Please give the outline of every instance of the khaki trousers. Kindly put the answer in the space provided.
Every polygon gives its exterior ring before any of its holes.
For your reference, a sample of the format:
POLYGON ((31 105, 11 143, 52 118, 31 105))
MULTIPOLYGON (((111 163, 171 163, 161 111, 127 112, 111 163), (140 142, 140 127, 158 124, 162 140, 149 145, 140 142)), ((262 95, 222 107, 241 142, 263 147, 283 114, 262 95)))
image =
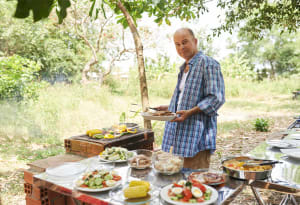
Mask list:
POLYGON ((207 168, 208 170, 210 163, 210 159, 211 155, 210 150, 205 150, 197 153, 194 157, 190 157, 184 158, 184 168, 197 169, 202 169, 207 168))

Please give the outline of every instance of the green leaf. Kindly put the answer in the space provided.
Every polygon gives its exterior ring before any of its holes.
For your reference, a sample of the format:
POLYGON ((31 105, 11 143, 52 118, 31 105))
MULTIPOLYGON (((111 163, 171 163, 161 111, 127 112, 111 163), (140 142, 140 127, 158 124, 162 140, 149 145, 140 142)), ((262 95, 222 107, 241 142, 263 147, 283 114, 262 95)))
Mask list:
POLYGON ((166 24, 170 26, 171 24, 170 20, 167 18, 165 20, 166 24))
MULTIPOLYGON (((14 16, 18 18, 25 18, 29 16, 29 13, 31 9, 33 12, 33 18, 35 22, 40 20, 43 18, 47 18, 49 15, 53 7, 54 1, 55 0, 18 0, 16 11, 14 16)), ((69 0, 64 0, 67 1, 69 0)))
POLYGON ((95 6, 96 0, 94 0, 89 11, 89 16, 92 17, 94 8, 95 6))

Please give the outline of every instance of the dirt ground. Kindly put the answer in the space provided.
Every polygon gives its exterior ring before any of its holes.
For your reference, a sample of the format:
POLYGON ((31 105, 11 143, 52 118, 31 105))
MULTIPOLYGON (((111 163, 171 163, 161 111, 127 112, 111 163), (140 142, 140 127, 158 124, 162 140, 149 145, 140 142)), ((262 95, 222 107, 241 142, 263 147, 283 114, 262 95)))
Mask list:
MULTIPOLYGON (((216 152, 222 153, 222 157, 231 156, 237 156, 243 153, 247 153, 254 149, 259 144, 267 139, 279 139, 279 135, 275 134, 284 130, 294 121, 292 116, 275 116, 270 117, 273 123, 270 128, 270 132, 260 132, 252 131, 246 132, 243 130, 236 129, 227 136, 219 136, 217 142, 217 148, 216 152)), ((243 190, 241 194, 240 193, 230 205, 254 205, 258 204, 255 199, 254 195, 253 195, 251 190, 248 186, 247 188, 243 190)), ((278 205, 281 201, 285 195, 277 192, 272 192, 268 190, 260 190, 259 192, 264 201, 268 205, 278 205)), ((216 154, 214 154, 211 161, 211 169, 216 170, 220 170, 221 158, 216 154)), ((297 204, 300 204, 300 197, 296 197, 297 204)))

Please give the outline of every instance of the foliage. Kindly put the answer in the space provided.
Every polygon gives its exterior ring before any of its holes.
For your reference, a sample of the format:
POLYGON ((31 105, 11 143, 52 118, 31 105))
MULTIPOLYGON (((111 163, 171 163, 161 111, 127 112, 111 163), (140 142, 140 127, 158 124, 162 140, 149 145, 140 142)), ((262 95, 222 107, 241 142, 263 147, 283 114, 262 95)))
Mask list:
POLYGON ((171 64, 170 59, 168 56, 164 55, 158 55, 156 59, 148 58, 145 59, 145 65, 147 76, 147 77, 150 81, 152 79, 159 80, 164 76, 162 75, 166 75, 170 73, 174 73, 176 70, 176 66, 175 64, 171 64))
POLYGON ((20 101, 21 100, 36 99, 38 95, 37 92, 38 88, 42 85, 36 82, 38 75, 38 71, 41 69, 39 64, 35 62, 21 57, 16 55, 9 57, 4 57, 0 58, 0 100, 6 100, 4 99, 20 101))
MULTIPOLYGON (((255 0, 251 1, 245 0, 218 0, 218 6, 226 11, 225 15, 226 15, 225 23, 220 27, 215 29, 215 33, 219 35, 222 30, 233 32, 232 31, 235 27, 240 26, 244 32, 251 34, 255 38, 263 37, 265 30, 269 30, 277 24, 282 32, 287 31, 296 31, 299 26, 300 7, 298 0, 269 1, 255 0)), ((170 17, 174 16, 182 19, 189 20, 195 18, 208 11, 206 4, 210 1, 198 0, 191 0, 187 1, 175 0, 170 0, 166 1, 160 0, 149 0, 131 1, 121 0, 122 3, 126 8, 135 22, 142 17, 142 13, 146 13, 150 16, 155 16, 155 22, 160 25, 164 22, 169 25, 171 24, 170 17)), ((34 19, 36 21, 49 16, 52 8, 56 8, 60 23, 66 16, 66 10, 70 5, 70 0, 46 0, 42 1, 34 0, 18 0, 15 16, 19 18, 25 18, 29 16, 30 9, 32 10, 34 19)), ((92 0, 92 5, 89 14, 98 17, 99 12, 103 12, 106 15, 102 4, 108 4, 115 13, 118 14, 118 23, 121 23, 124 27, 128 26, 127 21, 117 6, 118 1, 114 0, 113 1, 105 0, 100 1, 92 0)))
POLYGON ((253 0, 218 0, 218 6, 222 8, 226 11, 225 15, 226 15, 225 23, 214 31, 219 34, 223 30, 232 32, 235 27, 240 27, 243 32, 246 33, 253 38, 261 38, 265 37, 265 31, 270 30, 275 26, 279 27, 281 32, 289 31, 289 32, 293 31, 296 32, 299 27, 300 23, 300 6, 298 0, 277 0, 273 1, 253 0))
POLYGON ((230 46, 234 51, 237 55, 246 54, 250 66, 259 73, 259 78, 264 78, 269 76, 274 79, 276 75, 283 75, 288 76, 292 74, 296 74, 300 72, 300 50, 298 45, 300 45, 300 33, 290 34, 285 33, 281 35, 279 29, 275 29, 264 33, 266 38, 253 40, 247 33, 239 32, 238 43, 232 43, 230 46))
POLYGON ((80 39, 74 35, 71 29, 57 25, 55 18, 51 17, 49 19, 37 22, 33 24, 31 19, 19 19, 11 18, 15 2, 3 0, 0 0, 1 7, 0 8, 0 52, 2 52, 4 56, 9 56, 15 54, 40 63, 41 69, 39 72, 42 78, 52 82, 60 80, 62 81, 69 80, 76 80, 76 76, 81 71, 83 66, 82 63, 86 57, 85 50, 86 47, 80 39))
POLYGON ((255 130, 257 131, 264 132, 268 132, 269 128, 269 121, 268 119, 258 118, 257 118, 254 123, 255 130))
POLYGON ((245 53, 241 55, 237 54, 233 54, 226 58, 221 62, 222 71, 224 75, 229 77, 232 78, 244 79, 248 79, 252 80, 256 78, 256 74, 255 72, 250 65, 250 61, 246 58, 246 54, 245 53))

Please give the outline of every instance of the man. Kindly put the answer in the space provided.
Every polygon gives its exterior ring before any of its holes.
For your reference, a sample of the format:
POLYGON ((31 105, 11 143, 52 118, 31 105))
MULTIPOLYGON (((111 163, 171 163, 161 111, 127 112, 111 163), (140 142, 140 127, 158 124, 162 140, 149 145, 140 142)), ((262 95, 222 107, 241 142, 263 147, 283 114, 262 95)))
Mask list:
POLYGON ((166 122, 162 146, 162 149, 169 153, 171 148, 173 154, 184 156, 184 168, 196 169, 205 168, 209 168, 211 154, 216 150, 217 118, 217 110, 225 103, 225 93, 224 82, 219 63, 212 58, 205 55, 197 49, 197 40, 194 35, 192 30, 187 28, 181 28, 175 32, 173 37, 177 52, 185 61, 181 67, 178 76, 178 81, 169 106, 159 106, 158 110, 167 110, 176 112, 177 116, 172 122, 166 122))

